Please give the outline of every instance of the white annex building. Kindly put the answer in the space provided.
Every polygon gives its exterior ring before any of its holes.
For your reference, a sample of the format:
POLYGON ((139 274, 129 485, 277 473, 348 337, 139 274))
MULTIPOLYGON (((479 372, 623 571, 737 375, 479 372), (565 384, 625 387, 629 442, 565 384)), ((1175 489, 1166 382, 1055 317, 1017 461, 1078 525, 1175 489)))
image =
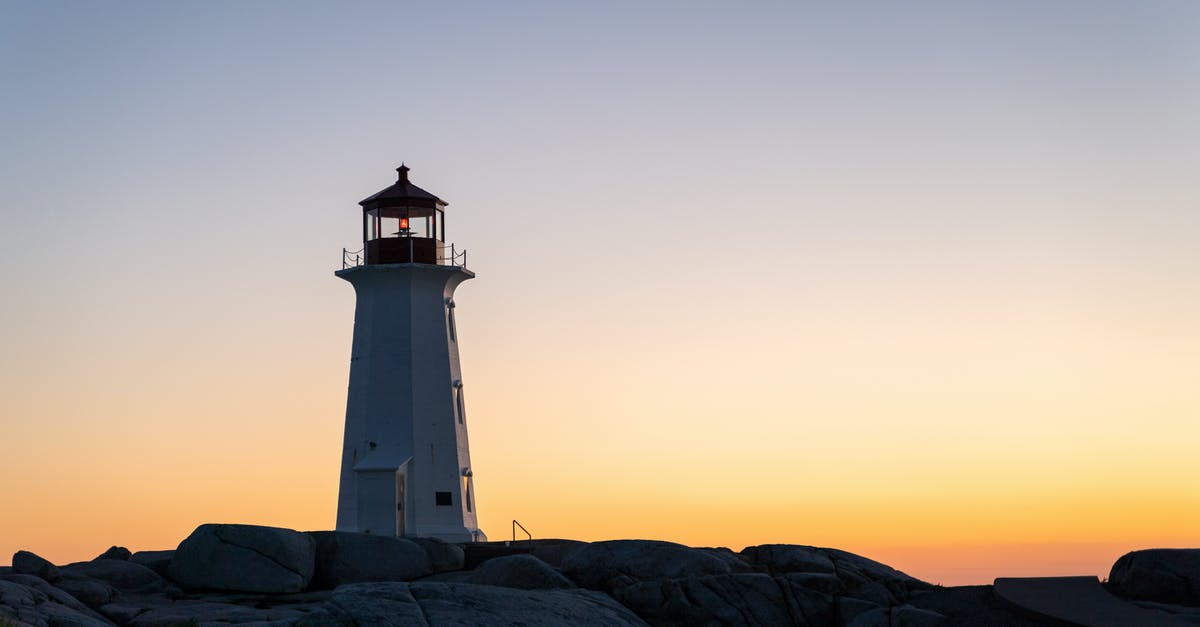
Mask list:
POLYGON ((398 182, 359 203, 363 210, 363 250, 353 253, 344 251, 343 269, 334 273, 354 286, 356 300, 336 529, 376 534, 435 537, 454 542, 486 541, 477 523, 453 299, 456 286, 475 275, 465 268, 465 253, 445 243, 445 202, 408 181, 408 168, 401 165, 398 182))

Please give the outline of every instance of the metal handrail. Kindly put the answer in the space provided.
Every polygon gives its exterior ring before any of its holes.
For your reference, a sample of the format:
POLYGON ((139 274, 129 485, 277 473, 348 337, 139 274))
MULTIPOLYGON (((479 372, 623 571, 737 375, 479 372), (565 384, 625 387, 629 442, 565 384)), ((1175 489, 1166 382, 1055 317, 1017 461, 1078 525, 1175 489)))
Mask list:
MULTIPOLYGON (((438 246, 439 254, 438 264, 463 268, 467 268, 467 250, 457 250, 455 244, 438 246), (445 256, 445 250, 449 248, 449 255, 445 256)), ((365 247, 352 251, 343 247, 342 264, 343 270, 364 265, 366 264, 365 247)), ((409 259, 412 259, 412 242, 410 241, 409 259)))
POLYGON ((534 549, 532 534, 520 523, 515 518, 512 522, 512 531, 513 543, 516 543, 516 530, 518 527, 527 535, 529 544, 530 551, 534 549))

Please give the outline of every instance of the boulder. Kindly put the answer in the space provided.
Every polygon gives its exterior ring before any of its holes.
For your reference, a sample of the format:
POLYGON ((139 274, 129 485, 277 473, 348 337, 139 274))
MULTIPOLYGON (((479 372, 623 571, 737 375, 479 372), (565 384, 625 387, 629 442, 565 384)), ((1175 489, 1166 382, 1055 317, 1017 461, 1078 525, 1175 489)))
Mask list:
POLYGON ((725 574, 752 569, 748 566, 705 551, 669 542, 642 540, 618 540, 591 543, 573 550, 562 561, 562 571, 580 586, 598 590, 609 591, 638 582, 725 574))
POLYGON ((62 567, 63 576, 84 577, 102 581, 123 592, 154 592, 162 590, 165 584, 163 578, 149 568, 137 563, 112 559, 105 559, 72 564, 62 567))
POLYGON ((410 590, 430 625, 485 625, 523 627, 552 627, 567 625, 582 627, 601 626, 646 626, 645 622, 607 595, 585 590, 521 590, 510 588, 463 584, 409 583, 410 590))
POLYGON ((1112 567, 1108 582, 1110 590, 1120 596, 1132 599, 1169 604, 1200 606, 1200 549, 1151 549, 1130 552, 1119 558, 1112 567))
POLYGON ((138 613, 126 622, 132 627, 165 627, 189 625, 206 625, 236 623, 252 623, 260 625, 272 624, 283 625, 293 624, 306 616, 305 612, 285 607, 259 607, 188 599, 176 601, 170 605, 152 608, 138 613))
POLYGON ((809 546, 778 544, 769 544, 747 547, 740 553, 752 564, 763 568, 772 574, 795 573, 813 573, 836 574, 836 569, 831 558, 818 548, 809 546))
POLYGON ((460 570, 464 567, 465 557, 464 549, 456 544, 452 544, 436 538, 424 538, 418 537, 406 539, 414 542, 424 550, 429 558, 430 566, 433 572, 437 573, 460 570))
POLYGON ((359 625, 386 626, 397 625, 472 625, 542 627, 566 625, 579 626, 643 627, 647 624, 609 597, 595 592, 576 589, 566 590, 528 590, 468 584, 387 582, 344 585, 336 589, 323 611, 312 613, 299 622, 300 626, 359 625))
POLYGON ((945 622, 946 617, 939 613, 906 605, 887 608, 883 607, 873 609, 859 614, 852 620, 846 623, 847 627, 936 627, 945 622))
POLYGON ((103 581, 80 575, 68 575, 53 584, 58 588, 75 598, 87 606, 93 608, 97 608, 114 600, 119 594, 115 587, 103 581))
POLYGON ((127 548, 114 545, 95 558, 95 560, 129 560, 132 554, 127 548))
POLYGON ((48 595, 38 590, 13 581, 0 580, 0 624, 7 624, 14 620, 19 625, 30 625, 37 627, 61 626, 66 627, 107 627, 110 623, 88 612, 79 610, 55 601, 48 595))
POLYGON ((372 625, 376 627, 422 625, 428 625, 420 607, 410 592, 408 584, 399 582, 365 583, 343 585, 334 590, 330 599, 321 610, 313 613, 299 623, 300 626, 316 627, 372 625))
POLYGON ((533 543, 533 555, 539 559, 556 568, 561 569, 564 559, 572 552, 588 544, 582 541, 558 539, 536 539, 533 543))
POLYGON ((778 577, 786 581, 791 585, 803 587, 832 595, 839 595, 845 590, 842 582, 834 574, 801 572, 784 574, 778 577))
POLYGON ((264 593, 286 593, 297 592, 307 587, 312 579, 315 563, 315 541, 307 534, 287 529, 261 526, 226 524, 203 524, 181 543, 172 557, 168 570, 170 578, 186 589, 206 589, 264 593))
POLYGON ((932 586, 886 565, 852 553, 835 549, 796 545, 771 544, 747 547, 740 554, 753 565, 774 575, 800 573, 834 575, 841 583, 843 593, 881 605, 891 605, 906 600, 913 591, 928 589, 932 586))
POLYGON ((734 573, 729 574, 640 582, 613 591, 613 597, 651 624, 667 626, 709 625, 781 625, 822 626, 831 624, 835 615, 834 597, 802 586, 794 586, 764 573, 734 573))
POLYGON ((168 577, 168 569, 171 559, 175 552, 174 550, 159 550, 157 551, 139 551, 134 553, 130 556, 129 561, 140 564, 149 568, 164 577, 168 577))
POLYGON ((527 554, 521 554, 490 559, 471 572, 467 581, 470 583, 524 589, 559 589, 575 587, 573 583, 558 571, 539 559, 527 554))
POLYGON ((13 573, 37 576, 52 583, 61 577, 59 569, 49 561, 29 551, 19 550, 13 555, 12 562, 13 573))
POLYGON ((409 540, 395 537, 348 532, 326 531, 308 533, 316 542, 315 571, 312 584, 315 588, 333 588, 342 584, 381 581, 409 581, 432 573, 429 555, 421 546, 409 540))
POLYGON ((53 584, 47 582, 39 577, 31 575, 14 574, 4 578, 7 580, 25 586, 43 594, 52 602, 57 603, 75 611, 96 618, 100 618, 90 608, 72 595, 53 584))

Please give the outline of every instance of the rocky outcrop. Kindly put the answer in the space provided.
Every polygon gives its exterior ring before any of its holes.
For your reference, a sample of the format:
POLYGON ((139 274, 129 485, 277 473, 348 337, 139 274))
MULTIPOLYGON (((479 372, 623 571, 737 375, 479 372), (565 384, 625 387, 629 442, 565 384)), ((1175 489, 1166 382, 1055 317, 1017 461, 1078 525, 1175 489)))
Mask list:
POLYGON ((53 584, 58 588, 91 608, 98 608, 116 599, 119 593, 115 587, 105 582, 85 576, 68 576, 53 584))
POLYGON ((50 602, 59 604, 69 609, 93 618, 101 618, 87 606, 75 597, 55 585, 49 583, 38 577, 27 575, 13 574, 5 577, 6 580, 26 587, 45 595, 50 602))
POLYGON ((71 564, 61 568, 64 579, 78 580, 83 579, 98 580, 122 592, 155 592, 163 590, 165 585, 164 579, 152 570, 140 564, 128 561, 105 559, 71 564))
POLYGON ((1161 603, 1200 606, 1200 549, 1151 549, 1131 552, 1119 558, 1114 564, 1110 572, 1108 586, 1113 593, 1126 598, 1161 603))
POLYGON ((99 560, 129 560, 132 554, 127 548, 114 545, 94 559, 99 560))
POLYGON ((433 573, 428 552, 415 542, 400 538, 349 532, 330 531, 308 533, 316 542, 316 561, 312 586, 329 590, 341 584, 382 581, 408 581, 433 573))
POLYGON ((736 571, 750 571, 751 567, 746 563, 738 564, 705 551, 669 542, 642 540, 618 540, 591 543, 577 548, 564 558, 562 564, 563 572, 581 586, 592 589, 608 591, 638 582, 710 575, 729 574, 736 571))
POLYGON ((883 564, 858 555, 835 549, 798 545, 768 544, 745 548, 740 554, 753 565, 774 575, 785 575, 795 582, 836 594, 845 594, 881 605, 892 605, 906 600, 913 591, 928 589, 930 585, 883 564))
POLYGON ((15 573, 32 575, 49 582, 57 581, 61 576, 59 569, 49 561, 29 551, 19 550, 12 557, 12 568, 15 573))
POLYGON ((419 538, 408 538, 425 551, 429 559, 429 565, 434 573, 457 571, 463 569, 465 560, 465 553, 463 547, 456 544, 452 544, 436 538, 419 538))
POLYGON ((575 587, 571 581, 552 567, 541 560, 531 555, 511 555, 492 559, 485 562, 472 572, 467 580, 470 583, 524 589, 562 589, 575 587))
POLYGON ((129 560, 147 567, 164 577, 168 576, 168 570, 170 562, 176 550, 159 550, 157 551, 140 551, 132 553, 129 560))
MULTIPOLYGON (((105 626, 111 624, 99 617, 91 614, 86 608, 81 608, 78 603, 60 602, 53 593, 10 580, 0 580, 0 622, 19 621, 18 624, 40 627, 60 626, 82 627, 105 626)), ((35 577, 40 581, 45 582, 41 577, 35 577)))
POLYGON ((738 573, 642 581, 613 590, 614 598, 652 624, 677 626, 704 625, 827 625, 832 615, 833 597, 817 593, 805 594, 798 598, 769 575, 761 573, 738 573))
POLYGON ((582 541, 558 539, 541 539, 532 541, 533 546, 532 555, 552 566, 561 570, 563 562, 568 555, 578 549, 588 544, 582 541))
MULTIPOLYGON (((927 589, 931 586, 882 564, 844 551, 792 545, 765 545, 747 548, 738 555, 726 549, 692 548, 665 542, 643 541, 597 542, 578 548, 563 559, 563 571, 581 586, 606 592, 654 625, 737 624, 843 625, 863 614, 892 617, 891 609, 903 605, 913 591, 927 589)), ((929 617, 915 609, 895 615, 910 621, 929 617)))
POLYGON ((324 609, 307 617, 300 625, 398 625, 471 625, 545 627, 568 625, 584 627, 595 626, 645 626, 645 622, 609 597, 595 592, 580 590, 523 590, 483 585, 444 583, 391 583, 347 584, 336 589, 324 609))
MULTIPOLYGON (((237 525, 202 525, 173 552, 137 552, 122 560, 119 550, 102 559, 56 567, 30 553, 14 561, 40 576, 0 567, 0 623, 42 625, 134 625, 139 627, 249 623, 281 626, 438 625, 761 625, 841 627, 924 627, 938 625, 1037 627, 1046 622, 998 600, 993 586, 946 588, 931 586, 876 561, 835 549, 778 544, 750 547, 738 553, 721 548, 694 548, 668 542, 631 540, 585 543, 564 540, 469 546, 481 558, 474 569, 461 571, 464 547, 434 540, 413 540, 339 532, 301 533, 283 529, 237 525)), ((1128 561, 1126 578, 1151 578, 1146 569, 1173 583, 1189 575, 1191 552, 1140 552, 1128 561)), ((1188 621, 1200 614, 1182 606, 1138 601, 1188 621)), ((1160 584, 1155 590, 1185 590, 1160 584)))
POLYGON ((877 608, 861 613, 847 623, 845 627, 936 627, 943 624, 946 620, 945 616, 939 613, 906 605, 887 608, 877 608))
POLYGON ((311 536, 297 531, 271 527, 225 524, 206 524, 199 527, 181 543, 172 557, 168 570, 169 577, 185 589, 200 590, 222 590, 263 593, 292 593, 305 589, 311 581, 315 565, 315 542, 311 536))

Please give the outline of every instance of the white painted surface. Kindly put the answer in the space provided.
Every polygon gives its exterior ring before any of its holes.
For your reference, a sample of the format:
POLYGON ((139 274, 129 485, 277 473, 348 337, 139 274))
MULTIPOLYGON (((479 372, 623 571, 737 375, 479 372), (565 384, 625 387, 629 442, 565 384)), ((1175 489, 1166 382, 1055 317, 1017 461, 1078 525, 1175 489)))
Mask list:
POLYGON ((465 489, 464 473, 472 472, 465 420, 457 413, 464 408, 459 395, 462 378, 456 338, 451 328, 454 289, 475 274, 459 267, 418 264, 391 264, 354 267, 334 273, 354 285, 356 304, 336 529, 391 534, 401 527, 406 535, 434 537, 457 542, 487 539, 478 528, 474 503, 464 503, 464 497, 474 493, 465 489), (451 492, 451 506, 435 505, 435 492, 451 492), (395 483, 399 476, 407 484, 400 490, 395 483), (402 492, 406 497, 402 507, 395 501, 402 492), (397 512, 403 512, 403 521, 396 521, 397 512))

